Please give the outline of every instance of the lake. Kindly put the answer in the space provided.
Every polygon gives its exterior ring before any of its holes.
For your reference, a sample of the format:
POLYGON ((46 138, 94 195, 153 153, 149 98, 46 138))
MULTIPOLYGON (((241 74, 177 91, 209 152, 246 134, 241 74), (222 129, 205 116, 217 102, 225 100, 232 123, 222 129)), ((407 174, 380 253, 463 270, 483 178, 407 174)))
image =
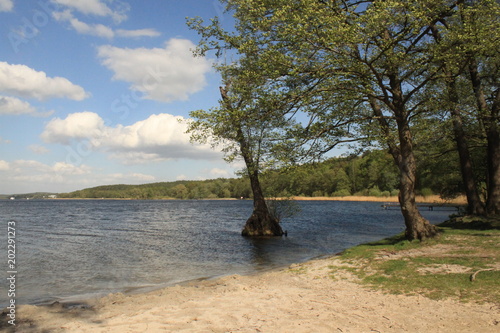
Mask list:
MULTIPOLYGON (((9 221, 16 221, 16 262, 17 266, 16 299, 18 304, 38 304, 56 301, 74 301, 115 292, 131 292, 144 291, 191 280, 233 274, 247 274, 304 261, 318 256, 334 254, 354 245, 393 235, 404 230, 403 219, 399 210, 383 210, 380 203, 367 202, 319 201, 300 201, 301 213, 282 222, 283 229, 288 231, 288 237, 254 240, 240 237, 241 229, 252 211, 252 202, 245 200, 224 201, 196 200, 133 201, 127 200, 1 200, 0 205, 1 226, 3 235, 1 245, 4 258, 0 259, 3 273, 0 307, 7 306, 7 258, 7 225, 9 221)), ((421 213, 433 223, 443 222, 451 212, 435 210, 421 213)))

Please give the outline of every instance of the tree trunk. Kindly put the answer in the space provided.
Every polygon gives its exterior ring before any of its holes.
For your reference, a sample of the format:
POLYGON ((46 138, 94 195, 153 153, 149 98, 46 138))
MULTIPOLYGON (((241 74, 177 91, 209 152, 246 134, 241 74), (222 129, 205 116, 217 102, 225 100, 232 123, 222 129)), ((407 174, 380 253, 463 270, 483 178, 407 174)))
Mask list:
MULTIPOLYGON (((473 170, 473 166, 468 144, 463 126, 462 117, 459 107, 459 96, 457 90, 455 77, 448 68, 446 63, 444 61, 444 70, 446 77, 446 82, 448 90, 448 99, 450 103, 450 113, 452 118, 453 128, 460 164, 461 173, 464 184, 468 207, 468 213, 476 215, 483 215, 485 212, 485 207, 480 197, 475 176, 473 170)), ((437 44, 441 42, 441 36, 434 23, 430 27, 437 44)))
POLYGON ((487 144, 487 166, 488 170, 487 177, 487 191, 486 214, 500 214, 500 135, 498 125, 498 120, 500 112, 500 89, 496 90, 492 106, 490 110, 487 103, 478 69, 478 65, 475 58, 471 58, 469 65, 469 71, 471 82, 474 92, 479 112, 479 118, 483 123, 486 130, 487 144))
POLYGON ((472 162, 466 137, 463 127, 462 117, 459 109, 458 108, 458 94, 456 90, 455 81, 453 80, 448 83, 449 94, 449 98, 451 105, 450 112, 452 116, 454 134, 459 156, 461 173, 464 184, 468 207, 468 213, 476 215, 485 215, 485 208, 483 203, 480 198, 475 177, 474 175, 472 162))
POLYGON ((247 221, 242 231, 242 235, 252 237, 275 236, 283 236, 283 231, 277 219, 271 215, 267 206, 260 184, 257 171, 253 171, 249 169, 248 175, 249 174, 251 186, 253 194, 253 202, 254 202, 252 215, 250 217, 247 221))
POLYGON ((487 159, 488 165, 488 194, 486 206, 487 214, 493 214, 497 215, 500 214, 500 135, 498 125, 493 121, 489 124, 487 133, 488 149, 488 155, 487 159))
POLYGON ((412 240, 417 239, 422 240, 434 237, 437 233, 437 228, 429 223, 420 213, 417 206, 415 198, 416 170, 416 163, 413 151, 412 137, 406 117, 402 116, 400 112, 397 116, 397 125, 399 145, 397 143, 391 132, 391 128, 383 114, 382 110, 375 97, 370 96, 369 101, 383 133, 386 139, 391 154, 400 172, 400 184, 399 201, 406 228, 405 235, 408 240, 412 240))
POLYGON ((254 237, 277 236, 283 236, 283 231, 276 217, 272 216, 268 208, 259 179, 259 163, 253 155, 248 143, 244 137, 242 129, 239 126, 237 129, 241 154, 245 162, 247 168, 253 195, 253 210, 252 214, 246 223, 242 231, 242 236, 254 237))
POLYGON ((416 239, 423 240, 434 237, 437 233, 437 228, 421 215, 416 203, 415 195, 416 173, 416 163, 413 151, 412 136, 407 124, 400 124, 398 121, 398 132, 400 139, 400 154, 396 159, 400 173, 400 185, 399 200, 401 209, 405 222, 406 229, 405 233, 407 240, 412 240, 416 239))

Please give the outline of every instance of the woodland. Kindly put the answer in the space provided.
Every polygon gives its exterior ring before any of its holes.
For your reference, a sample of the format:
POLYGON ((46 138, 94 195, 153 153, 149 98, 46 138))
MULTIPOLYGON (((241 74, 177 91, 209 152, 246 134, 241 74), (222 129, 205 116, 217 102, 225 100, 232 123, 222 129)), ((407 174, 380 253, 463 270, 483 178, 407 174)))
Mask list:
MULTIPOLYGON (((323 197, 366 196, 385 197, 398 195, 398 171, 389 154, 381 150, 370 150, 357 155, 353 155, 346 157, 333 157, 317 163, 311 163, 287 169, 268 171, 261 175, 263 190, 267 198, 308 197, 323 197)), ((252 199, 252 192, 248 178, 244 173, 238 178, 223 178, 199 181, 185 181, 165 182, 137 185, 107 185, 84 189, 68 193, 57 194, 58 198, 129 199, 143 199, 147 200, 166 199, 252 199)), ((436 163, 435 155, 429 154, 424 154, 425 158, 418 169, 420 183, 416 188, 417 194, 425 196, 436 194, 445 199, 451 199, 463 194, 463 186, 456 154, 452 151, 446 153, 449 159, 446 164, 436 163)))

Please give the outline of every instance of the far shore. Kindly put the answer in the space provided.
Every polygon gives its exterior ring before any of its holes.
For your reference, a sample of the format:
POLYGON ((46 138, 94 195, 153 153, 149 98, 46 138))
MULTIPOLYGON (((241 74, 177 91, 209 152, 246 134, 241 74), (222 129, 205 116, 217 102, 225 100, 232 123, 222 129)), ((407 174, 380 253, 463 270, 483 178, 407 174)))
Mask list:
MULTIPOLYGON (((298 201, 348 201, 371 202, 377 202, 398 203, 398 197, 396 196, 383 197, 367 196, 356 196, 351 196, 330 197, 322 196, 316 197, 296 196, 291 198, 298 201)), ((461 196, 451 199, 444 199, 437 195, 432 195, 428 196, 416 196, 416 202, 419 203, 447 204, 466 205, 467 201, 465 196, 461 196)), ((147 199, 119 198, 52 198, 44 200, 149 200, 147 199)), ((185 199, 188 200, 221 200, 219 201, 228 200, 240 200, 233 198, 207 198, 203 199, 185 199)), ((180 200, 182 199, 170 198, 161 198, 157 199, 149 199, 152 200, 180 200)), ((244 198, 244 200, 251 200, 251 198, 244 198)))

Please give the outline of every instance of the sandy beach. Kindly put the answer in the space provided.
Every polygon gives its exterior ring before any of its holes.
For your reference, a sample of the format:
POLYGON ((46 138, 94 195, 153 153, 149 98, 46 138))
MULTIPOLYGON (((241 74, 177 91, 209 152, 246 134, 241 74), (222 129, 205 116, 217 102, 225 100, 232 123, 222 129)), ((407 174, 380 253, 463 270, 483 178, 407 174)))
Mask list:
POLYGON ((199 281, 136 295, 111 294, 103 298, 88 301, 85 305, 69 309, 59 304, 48 306, 25 305, 18 308, 17 332, 266 332, 462 332, 498 332, 500 328, 500 306, 496 304, 463 303, 452 299, 437 301, 421 296, 390 295, 368 289, 357 283, 355 277, 343 270, 332 275, 332 268, 343 264, 338 257, 330 257, 250 276, 232 275, 211 280, 199 281))

